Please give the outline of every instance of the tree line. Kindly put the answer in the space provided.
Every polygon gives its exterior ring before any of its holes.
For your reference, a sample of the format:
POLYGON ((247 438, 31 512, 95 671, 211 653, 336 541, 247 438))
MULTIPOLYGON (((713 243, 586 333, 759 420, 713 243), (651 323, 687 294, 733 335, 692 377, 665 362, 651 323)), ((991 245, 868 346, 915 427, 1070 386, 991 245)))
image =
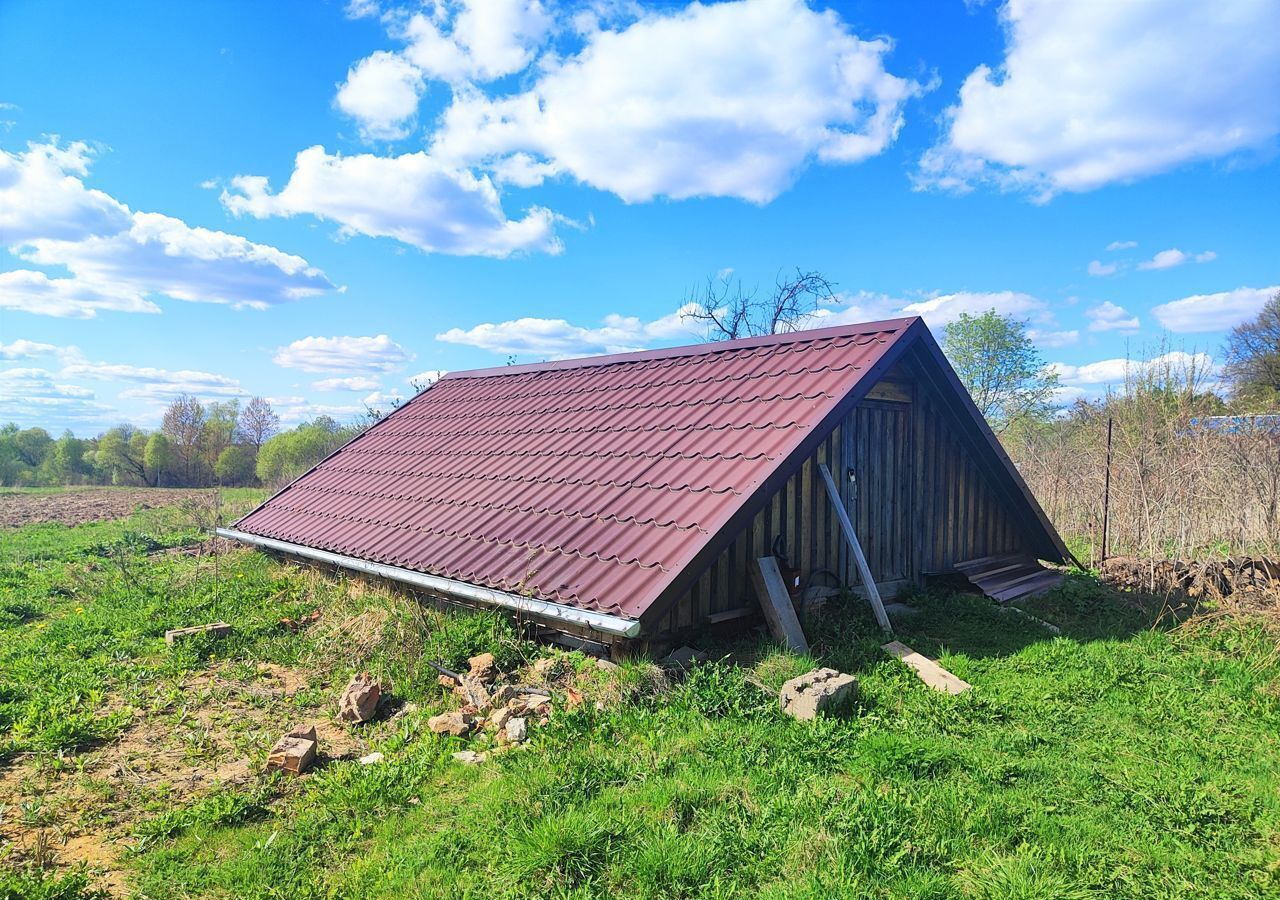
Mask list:
POLYGON ((287 430, 280 429, 280 418, 266 399, 256 396, 243 405, 237 400, 205 403, 190 395, 176 397, 165 410, 159 430, 149 431, 125 422, 91 438, 78 438, 68 430, 56 439, 41 427, 22 429, 11 423, 0 428, 0 486, 112 485, 166 487, 188 487, 265 485, 273 488, 295 478, 367 427, 367 420, 345 425, 324 415, 287 430))

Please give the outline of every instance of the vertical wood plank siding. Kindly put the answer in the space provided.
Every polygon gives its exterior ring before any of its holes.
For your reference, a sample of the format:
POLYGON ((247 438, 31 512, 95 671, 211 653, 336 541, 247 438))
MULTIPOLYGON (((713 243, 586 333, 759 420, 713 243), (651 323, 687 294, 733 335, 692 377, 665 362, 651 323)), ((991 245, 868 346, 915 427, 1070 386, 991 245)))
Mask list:
POLYGON ((781 535, 789 561, 816 585, 831 583, 814 573, 828 569, 848 585, 857 584, 856 568, 848 552, 817 468, 819 462, 829 466, 847 504, 850 499, 849 465, 857 472, 858 489, 850 510, 877 581, 897 579, 918 583, 923 575, 951 571, 958 561, 1019 549, 1019 530, 1012 522, 1010 512, 957 437, 955 416, 924 382, 914 380, 909 361, 891 371, 887 377, 907 384, 911 402, 872 399, 860 405, 822 444, 652 630, 652 634, 689 631, 704 625, 711 616, 743 609, 758 611, 747 568, 757 557, 771 554, 775 537, 781 535))

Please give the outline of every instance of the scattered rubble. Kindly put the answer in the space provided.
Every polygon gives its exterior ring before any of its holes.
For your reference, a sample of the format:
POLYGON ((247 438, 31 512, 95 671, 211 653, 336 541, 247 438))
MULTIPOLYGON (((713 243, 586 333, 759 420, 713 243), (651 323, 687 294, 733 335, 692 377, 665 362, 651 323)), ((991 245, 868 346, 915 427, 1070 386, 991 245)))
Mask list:
POLYGON ((488 754, 484 752, 478 752, 470 750, 462 750, 452 754, 452 758, 465 764, 476 764, 484 762, 488 759, 488 754))
POLYGON ((609 671, 617 670, 619 668, 618 664, 610 660, 603 658, 597 658, 595 664, 598 669, 609 671))
POLYGON ((456 710, 431 717, 428 721, 428 727, 434 734, 462 737, 470 733, 475 728, 476 718, 475 713, 465 708, 456 710))
POLYGON ((206 635, 212 638, 222 638, 232 633, 232 626, 222 622, 215 623, 169 630, 165 634, 166 644, 172 646, 196 635, 206 635))
POLYGON ((278 770, 288 772, 294 775, 301 775, 314 764, 318 749, 318 742, 315 726, 297 726, 278 740, 269 753, 266 765, 268 771, 278 770))
POLYGON ((343 722, 358 723, 367 722, 375 716, 381 694, 381 687, 367 671, 354 675, 340 698, 338 716, 343 722))
POLYGON ((373 765, 383 762, 385 756, 380 752, 373 752, 364 756, 360 757, 358 761, 360 765, 373 765))
POLYGON ((498 673, 495 658, 492 653, 483 653, 469 659, 470 676, 485 684, 492 684, 498 673))
POLYGON ((505 737, 510 743, 517 744, 523 743, 527 738, 528 732, 527 719, 520 717, 515 717, 510 719, 506 722, 505 729, 505 737))
POLYGON ((780 692, 780 704, 782 711, 800 720, 813 720, 820 714, 831 714, 852 702, 857 692, 858 682, 854 676, 842 673, 830 668, 820 668, 785 682, 780 692))

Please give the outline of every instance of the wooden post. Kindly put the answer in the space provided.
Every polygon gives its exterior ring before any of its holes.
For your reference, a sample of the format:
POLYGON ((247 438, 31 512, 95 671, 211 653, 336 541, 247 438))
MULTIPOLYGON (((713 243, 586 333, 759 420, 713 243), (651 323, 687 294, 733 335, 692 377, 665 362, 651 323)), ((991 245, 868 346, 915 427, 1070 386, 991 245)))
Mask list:
POLYGON ((1113 417, 1108 417, 1104 484, 1103 515, 1100 566, 1106 562, 1108 556, 1109 542, 1109 501, 1111 472, 1112 450, 1113 417))
POLYGON ((791 650, 800 653, 809 653, 809 647, 775 558, 769 555, 758 559, 755 566, 749 567, 751 579, 772 634, 780 640, 785 642, 791 650))
POLYGON ((893 630, 870 570, 842 498, 829 470, 825 463, 820 463, 819 468, 825 482, 830 500, 835 509, 845 537, 851 548, 876 619, 884 632, 889 635, 893 635, 893 630))

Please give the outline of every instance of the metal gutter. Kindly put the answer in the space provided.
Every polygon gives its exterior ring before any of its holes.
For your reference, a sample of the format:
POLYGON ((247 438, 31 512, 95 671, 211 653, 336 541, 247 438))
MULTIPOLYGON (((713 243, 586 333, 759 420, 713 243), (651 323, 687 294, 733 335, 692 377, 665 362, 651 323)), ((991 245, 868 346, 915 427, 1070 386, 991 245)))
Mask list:
POLYGON ((216 534, 225 538, 381 577, 439 593, 457 599, 508 609, 553 622, 570 624, 615 637, 634 638, 640 634, 640 621, 572 607, 483 587, 456 580, 356 558, 248 533, 229 528, 216 528, 216 534))

